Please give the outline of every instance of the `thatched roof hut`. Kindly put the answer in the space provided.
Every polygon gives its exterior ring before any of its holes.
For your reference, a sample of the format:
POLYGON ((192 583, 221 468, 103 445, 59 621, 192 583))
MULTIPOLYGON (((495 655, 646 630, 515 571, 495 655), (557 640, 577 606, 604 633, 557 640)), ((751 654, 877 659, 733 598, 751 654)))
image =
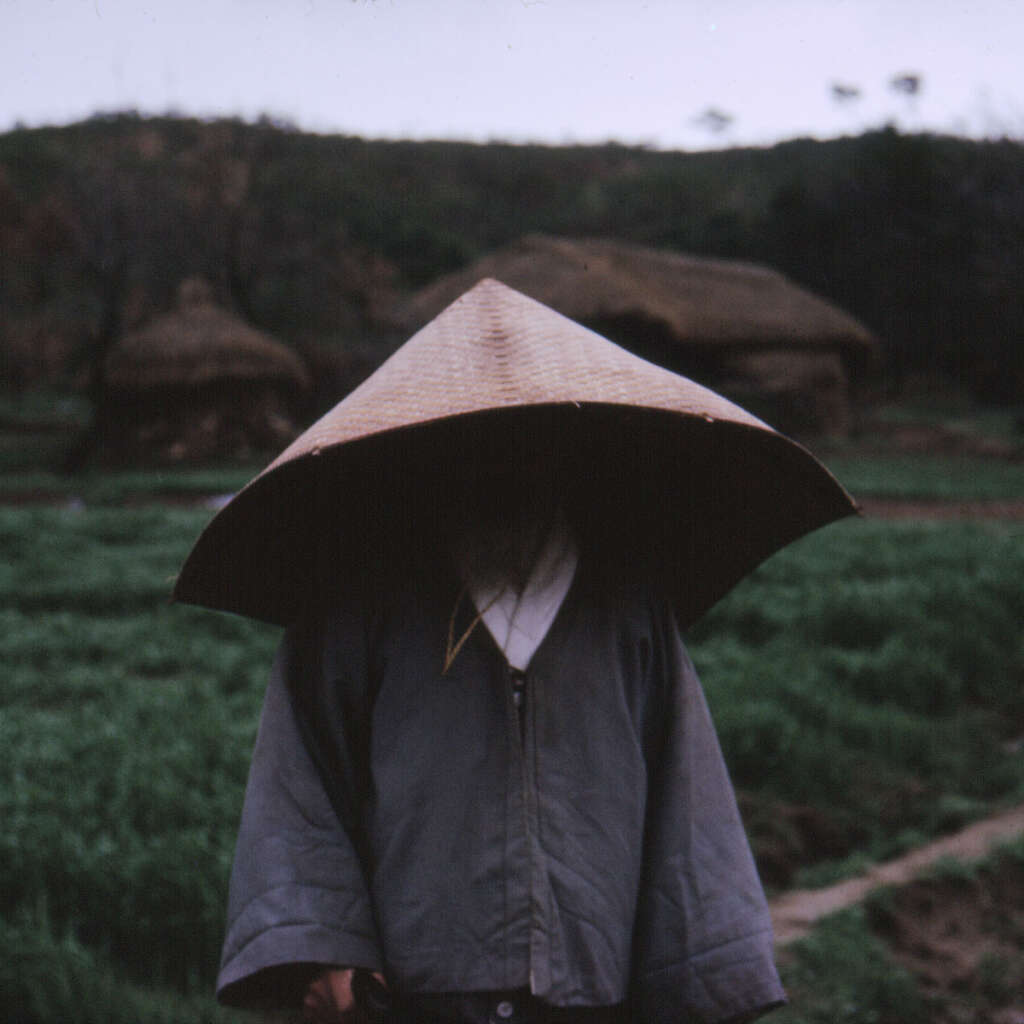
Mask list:
POLYGON ((873 335, 853 317, 766 267, 734 261, 701 258, 609 240, 530 235, 420 289, 399 312, 398 318, 407 330, 426 322, 482 277, 494 277, 619 342, 639 354, 699 380, 747 406, 783 430, 799 433, 844 433, 849 423, 849 382, 877 361, 880 347, 873 335))
POLYGON ((311 384, 304 362, 291 350, 215 303, 208 284, 193 277, 180 285, 176 308, 125 334, 110 351, 104 368, 109 407, 102 418, 111 425, 104 440, 105 447, 125 457, 138 455, 173 460, 242 455, 276 449, 296 435, 296 415, 301 412, 311 384))

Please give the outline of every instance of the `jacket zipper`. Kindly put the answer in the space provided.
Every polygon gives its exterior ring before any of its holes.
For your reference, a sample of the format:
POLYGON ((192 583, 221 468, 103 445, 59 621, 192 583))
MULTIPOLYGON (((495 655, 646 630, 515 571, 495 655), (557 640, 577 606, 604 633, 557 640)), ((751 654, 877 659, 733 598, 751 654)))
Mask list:
POLYGON ((527 690, 526 685, 526 674, 523 670, 508 666, 507 671, 511 690, 512 702, 517 714, 521 744, 525 751, 525 725, 527 690))
POLYGON ((521 776, 524 823, 527 838, 529 939, 528 956, 528 981, 530 992, 537 993, 536 961, 541 952, 537 949, 538 923, 535 917, 537 892, 536 885, 536 874, 540 867, 538 860, 538 816, 536 785, 533 760, 534 738, 530 727, 532 719, 530 676, 528 672, 506 665, 507 691, 516 725, 516 736, 521 776))
POLYGON ((506 696, 512 742, 515 748, 518 763, 524 831, 526 840, 527 858, 527 880, 528 950, 527 954, 528 982, 531 991, 535 989, 534 952, 534 881, 536 796, 532 789, 533 782, 530 764, 530 746, 527 735, 528 673, 505 663, 506 696))

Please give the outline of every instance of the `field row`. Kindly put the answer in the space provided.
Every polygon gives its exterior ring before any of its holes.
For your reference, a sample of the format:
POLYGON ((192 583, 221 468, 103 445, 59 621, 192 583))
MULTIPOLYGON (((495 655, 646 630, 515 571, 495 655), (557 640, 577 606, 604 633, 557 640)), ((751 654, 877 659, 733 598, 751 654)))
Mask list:
MULTIPOLYGON (((96 1000, 96 1020, 123 1020, 104 1008, 111 992, 134 1007, 152 985, 175 992, 182 1020, 197 1019, 198 992, 208 991, 218 957, 228 867, 263 684, 279 631, 234 617, 167 604, 174 573, 209 513, 197 508, 0 508, 0 661, 3 665, 0 785, 0 914, 4 923, 0 961, 39 943, 78 1002, 96 1000), (84 996, 82 977, 100 978, 84 996)), ((772 558, 701 621, 689 636, 766 879, 776 885, 825 881, 869 858, 887 855, 1024 795, 1024 765, 1009 751, 1024 722, 1024 589, 1024 528, 1003 524, 908 525, 853 521, 834 525, 772 558)))

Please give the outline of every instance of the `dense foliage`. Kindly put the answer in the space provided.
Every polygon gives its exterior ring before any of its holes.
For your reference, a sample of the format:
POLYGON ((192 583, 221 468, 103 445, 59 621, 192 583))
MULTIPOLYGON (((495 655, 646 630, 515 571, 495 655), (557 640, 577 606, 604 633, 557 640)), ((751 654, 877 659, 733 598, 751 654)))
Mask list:
MULTIPOLYGON (((215 1012, 206 998, 218 954, 228 867, 264 678, 279 632, 235 617, 166 604, 171 578, 208 513, 199 509, 87 507, 0 508, 0 659, 3 663, 0 788, 0 938, 5 1020, 212 1020, 215 1012)), ((953 826, 1022 791, 1022 766, 1001 747, 1022 720, 1024 546, 1017 526, 903 526, 852 522, 831 527, 774 557, 707 617, 691 639, 760 857, 774 857, 789 805, 809 806, 840 837, 840 847, 790 846, 785 856, 809 867, 848 852, 876 855, 953 826)))
MULTIPOLYGON (((690 638, 736 784, 759 794, 747 814, 755 845, 763 844, 762 872, 768 881, 792 881, 768 855, 811 862, 822 857, 889 855, 929 835, 961 825, 1001 795, 1022 791, 1022 765, 1006 753, 1005 742, 1017 739, 1024 716, 1024 646, 1018 625, 1024 618, 1024 597, 1018 583, 1024 565, 1020 531, 986 525, 854 522, 812 536, 771 560, 703 619, 690 638), (816 808, 811 827, 801 835, 779 810, 778 801, 816 808)), ((802 874, 804 881, 827 881, 833 867, 820 862, 802 874)))
POLYGON ((1024 908, 1019 897, 1024 876, 1024 836, 999 846, 980 862, 967 864, 955 860, 937 864, 907 886, 877 888, 863 905, 847 909, 825 919, 811 934, 787 949, 782 959, 782 974, 792 1003, 768 1019, 774 1024, 914 1024, 1012 1020, 1019 1015, 1019 1001, 1024 989, 1020 949, 1024 908))
POLYGON ((19 364, 12 351, 62 335, 84 348, 109 334, 117 317, 130 319, 167 306, 181 277, 202 273, 248 318, 293 343, 383 341, 377 317, 396 296, 529 231, 613 237, 702 254, 763 261, 852 311, 884 340, 893 384, 920 372, 938 372, 990 399, 1019 401, 1024 392, 1024 292, 1024 147, 1016 141, 975 142, 946 137, 902 135, 892 128, 828 142, 797 140, 770 148, 700 153, 658 152, 616 145, 560 147, 391 142, 303 134, 272 124, 119 117, 97 118, 64 128, 19 129, 0 136, 0 307, 7 322, 8 372, 30 375, 39 369, 19 364))

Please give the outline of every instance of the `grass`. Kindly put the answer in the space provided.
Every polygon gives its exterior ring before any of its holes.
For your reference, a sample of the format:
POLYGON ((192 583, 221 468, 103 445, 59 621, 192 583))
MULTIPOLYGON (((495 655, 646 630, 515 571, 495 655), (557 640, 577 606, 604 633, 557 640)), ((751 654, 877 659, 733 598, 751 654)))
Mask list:
MULTIPOLYGON (((166 604, 171 579, 209 514, 196 508, 0 507, 0 702, 0 821, 0 963, 17 984, 2 987, 0 1017, 13 1020, 220 1020, 208 996, 219 953, 228 869, 260 698, 278 631, 239 618, 166 604), (37 993, 26 955, 53 977, 50 994, 37 993), (152 995, 167 1012, 142 1010, 152 995)), ((858 839, 852 854, 875 856, 948 827, 1022 792, 1023 766, 999 745, 1023 719, 1024 548, 1020 526, 849 524, 832 526, 774 557, 707 616, 690 638, 735 780, 769 811, 776 801, 809 804, 858 839)), ((866 986, 859 999, 897 996, 866 986)), ((871 975, 875 961, 867 948, 863 971, 871 975)))
POLYGON ((1024 499, 1024 461, 1015 462, 966 456, 932 456, 916 454, 862 455, 831 453, 822 459, 837 478, 855 498, 884 498, 914 500, 941 500, 980 501, 1024 499))
POLYGON ((892 424, 923 424, 962 434, 1018 441, 1022 440, 1024 405, 995 405, 978 403, 967 394, 950 389, 939 379, 916 382, 906 389, 906 393, 900 401, 879 404, 871 410, 873 421, 892 424))
POLYGON ((63 1024, 216 1024, 243 1024, 253 1018, 227 1011, 215 1005, 209 997, 128 981, 103 954, 79 941, 71 932, 55 935, 45 914, 34 917, 27 915, 12 923, 0 920, 0 948, 5 952, 0 964, 0 989, 5 1021, 9 1024, 34 1024, 38 1022, 59 1022, 63 1024))
POLYGON ((897 853, 913 842, 963 825, 1000 800, 1024 797, 1024 769, 1019 758, 1006 753, 1003 742, 1017 737, 1024 719, 1024 588, 1024 525, 916 524, 852 521, 814 534, 769 560, 700 622, 689 638, 737 787, 753 794, 753 841, 771 838, 778 801, 810 805, 843 851, 835 864, 823 864, 816 849, 801 851, 796 843, 789 855, 818 874, 793 880, 803 884, 824 883, 863 862, 897 853))
POLYGON ((914 915, 916 942, 931 941, 948 952, 959 943, 962 964, 973 959, 976 965, 970 975, 962 972, 951 985, 956 994, 954 1014, 942 1014, 942 1020, 989 1020, 993 1011, 1020 996, 1021 963, 1010 947, 1020 938, 1019 913, 1013 907, 999 908, 1000 878, 1019 877, 1024 858, 1023 837, 996 848, 980 861, 968 863, 946 858, 920 876, 932 884, 929 900, 943 902, 950 894, 967 892, 977 921, 965 922, 962 936, 941 919, 929 928, 924 909, 900 897, 913 890, 887 886, 873 892, 864 905, 827 917, 805 938, 786 949, 781 972, 793 1003, 770 1019, 778 1024, 824 1024, 836 1021, 876 1022, 883 1024, 934 1020, 942 1010, 942 994, 917 980, 896 962, 884 937, 893 931, 898 913, 914 915), (1001 935, 1005 941, 998 952, 971 948, 971 943, 988 942, 1001 935), (980 939, 971 928, 979 926, 984 934, 980 939))
MULTIPOLYGON (((170 581, 208 513, 154 507, 136 510, 0 509, 0 543, 7 556, 0 570, 0 661, 4 666, 0 744, 6 755, 0 773, 0 915, 24 931, 27 911, 44 920, 39 930, 46 955, 66 965, 65 989, 74 996, 91 970, 74 950, 85 950, 109 981, 78 994, 101 999, 103 992, 154 986, 206 1002, 218 955, 228 868, 259 700, 277 632, 244 620, 166 604, 170 581)), ((77 1015, 36 1015, 33 1020, 110 1020, 86 999, 77 1015)), ((212 1003, 200 1017, 189 1003, 179 1020, 214 1019, 212 1003)), ((6 932, 13 945, 0 959, 20 948, 16 933, 6 932)), ((134 1019, 173 1019, 142 1014, 134 1019)))
POLYGON ((781 973, 792 1003, 771 1015, 771 1024, 925 1024, 932 1019, 930 1009, 911 976, 893 962, 883 942, 871 932, 864 909, 857 907, 832 915, 816 927, 808 937, 795 944, 784 960, 781 973))
POLYGON ((200 499, 234 493, 254 477, 262 466, 247 463, 236 466, 199 467, 186 469, 160 468, 117 471, 96 470, 73 474, 65 474, 36 468, 0 473, 0 483, 9 495, 35 495, 51 499, 53 503, 82 503, 90 505, 114 505, 144 501, 153 502, 169 498, 200 499))
POLYGON ((0 429, 17 434, 40 434, 78 429, 86 425, 89 421, 91 405, 86 397, 71 390, 57 390, 49 388, 35 388, 16 395, 0 388, 0 429))

